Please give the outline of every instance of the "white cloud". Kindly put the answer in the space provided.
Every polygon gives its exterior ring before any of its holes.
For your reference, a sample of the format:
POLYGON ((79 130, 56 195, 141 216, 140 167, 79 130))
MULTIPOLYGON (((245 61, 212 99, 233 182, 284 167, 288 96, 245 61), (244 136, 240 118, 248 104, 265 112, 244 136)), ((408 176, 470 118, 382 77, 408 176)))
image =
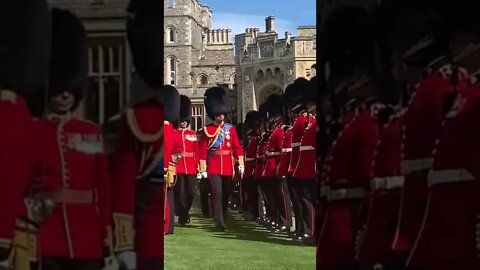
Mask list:
MULTIPOLYGON (((219 28, 232 29, 232 42, 234 42, 234 36, 240 34, 245 33, 245 28, 259 28, 261 32, 265 32, 265 18, 268 16, 253 15, 219 12, 218 13, 214 12, 212 20, 212 28, 216 29, 219 28)), ((292 35, 296 35, 296 31, 297 25, 294 25, 291 21, 275 18, 275 25, 274 27, 279 36, 279 38, 283 38, 286 31, 289 31, 292 35)))

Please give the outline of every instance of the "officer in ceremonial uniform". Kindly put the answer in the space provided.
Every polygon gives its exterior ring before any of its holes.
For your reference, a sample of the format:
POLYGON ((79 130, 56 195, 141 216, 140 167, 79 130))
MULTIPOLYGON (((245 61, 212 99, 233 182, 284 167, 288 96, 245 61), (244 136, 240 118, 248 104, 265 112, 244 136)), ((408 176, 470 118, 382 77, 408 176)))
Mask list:
POLYGON ((154 0, 132 0, 128 8, 127 27, 127 35, 133 58, 133 62, 137 73, 146 84, 156 92, 156 96, 139 103, 125 111, 121 120, 121 124, 116 148, 113 154, 111 167, 113 187, 112 193, 112 205, 114 224, 114 249, 118 253, 119 261, 125 265, 128 269, 153 270, 163 269, 164 247, 165 199, 166 187, 164 175, 163 153, 164 137, 163 77, 163 36, 157 33, 163 29, 163 18, 157 15, 162 11, 162 3, 154 0), (138 268, 134 265, 137 258, 138 268))
MULTIPOLYGON (((422 220, 426 207, 428 193, 427 186, 427 175, 432 165, 432 151, 440 133, 446 110, 450 107, 451 99, 458 92, 464 91, 467 85, 467 75, 465 70, 452 66, 444 56, 448 53, 448 48, 443 39, 433 38, 423 38, 402 55, 402 59, 406 66, 420 66, 427 67, 429 74, 420 80, 410 97, 409 104, 402 118, 403 153, 402 162, 402 172, 405 178, 402 192, 399 219, 393 245, 394 253, 398 260, 394 263, 403 268, 406 259, 413 247, 421 226, 422 220)), ((413 13, 420 14, 432 13, 433 7, 428 6, 418 10, 417 2, 408 2, 404 3, 410 11, 406 16, 413 13)), ((406 34, 412 27, 412 20, 405 18, 406 23, 399 22, 399 26, 406 34)), ((414 27, 424 25, 424 21, 417 22, 413 21, 414 27)), ((426 34, 435 34, 435 30, 425 29, 426 34)), ((439 16, 430 19, 434 23, 439 20, 439 16)))
POLYGON ((213 122, 203 128, 203 134, 200 140, 199 145, 200 173, 209 178, 212 187, 211 196, 214 213, 216 229, 223 231, 225 230, 225 220, 224 216, 226 212, 232 179, 234 172, 234 164, 238 161, 238 170, 243 176, 244 170, 243 150, 240 144, 236 130, 233 125, 224 122, 225 116, 227 112, 226 105, 226 94, 224 88, 215 87, 208 89, 205 93, 205 104, 207 115, 213 122))
POLYGON ((254 221, 259 218, 259 199, 258 188, 255 182, 255 172, 256 158, 258 146, 258 139, 257 141, 258 134, 256 126, 258 123, 259 115, 259 111, 249 111, 246 115, 244 122, 247 134, 248 140, 247 146, 245 152, 245 170, 243 178, 243 187, 246 191, 246 210, 244 214, 247 221, 254 221))
POLYGON ((282 127, 284 120, 282 116, 282 111, 283 107, 282 102, 282 97, 278 95, 274 94, 267 97, 268 123, 269 121, 270 130, 268 138, 265 145, 265 157, 264 168, 262 173, 263 181, 266 185, 266 191, 271 210, 273 230, 285 232, 291 227, 291 215, 289 210, 290 201, 288 196, 286 196, 284 186, 282 182, 282 178, 277 176, 277 168, 280 161, 284 135, 284 130, 282 127))
MULTIPOLYGON (((476 75, 472 75, 467 91, 458 93, 453 105, 446 115, 432 153, 433 163, 427 177, 428 195, 427 206, 417 238, 407 261, 407 269, 464 269, 471 270, 480 268, 480 233, 479 182, 479 146, 478 139, 480 134, 477 123, 480 112, 480 89, 476 75)), ((463 1, 458 2, 446 1, 448 4, 442 17, 448 19, 450 37, 463 36, 462 42, 465 50, 455 55, 456 65, 468 68, 469 74, 478 74, 480 64, 477 60, 480 54, 478 34, 480 30, 478 16, 480 9, 479 3, 475 1, 467 3, 463 1)))
POLYGON ((36 91, 43 87, 48 75, 48 65, 50 60, 51 42, 51 19, 48 5, 46 1, 38 0, 6 0, 0 2, 0 60, 0 125, 2 129, 0 133, 0 220, 0 269, 30 270, 29 262, 38 263, 35 237, 34 233, 38 228, 39 219, 27 213, 34 213, 25 207, 24 198, 30 185, 34 171, 34 159, 32 154, 33 144, 33 130, 32 115, 27 103, 36 91), (28 217, 30 223, 37 224, 33 231, 25 229, 18 219, 20 217, 28 217), (25 44, 35 44, 35 46, 25 46, 25 44))
POLYGON ((182 226, 190 222, 189 212, 193 202, 195 192, 198 163, 198 149, 196 132, 190 129, 189 127, 192 120, 192 114, 191 101, 187 96, 181 95, 180 110, 180 115, 179 126, 177 136, 175 136, 175 146, 174 153, 179 159, 176 167, 177 181, 174 189, 175 193, 175 201, 178 217, 178 223, 182 226))
POLYGON ((111 185, 109 177, 107 159, 103 143, 102 132, 99 126, 88 121, 72 116, 72 112, 80 101, 87 81, 87 54, 85 29, 77 17, 67 10, 51 9, 53 32, 52 57, 49 70, 48 107, 47 115, 34 121, 35 147, 34 154, 37 159, 34 181, 31 194, 34 199, 49 200, 55 203, 52 214, 41 224, 40 235, 40 253, 42 257, 42 268, 47 270, 66 269, 101 269, 104 263, 103 258, 112 255, 110 193, 111 185))
POLYGON ((314 222, 315 212, 314 203, 315 205, 316 163, 316 94, 317 92, 316 77, 311 79, 311 80, 307 88, 303 89, 303 101, 305 104, 308 120, 308 124, 302 137, 299 149, 300 153, 293 175, 294 181, 294 189, 300 200, 302 222, 305 226, 304 233, 304 241, 308 243, 313 243, 313 236, 315 232, 315 227, 314 222))
POLYGON ((177 89, 170 85, 166 85, 163 89, 163 95, 165 107, 164 119, 164 138, 172 138, 170 139, 166 139, 164 143, 164 172, 166 177, 167 189, 167 204, 165 208, 165 234, 172 235, 174 232, 175 202, 173 188, 176 183, 177 178, 176 173, 176 165, 181 156, 175 151, 179 142, 177 138, 181 135, 180 134, 177 129, 179 123, 180 111, 180 95, 177 89))

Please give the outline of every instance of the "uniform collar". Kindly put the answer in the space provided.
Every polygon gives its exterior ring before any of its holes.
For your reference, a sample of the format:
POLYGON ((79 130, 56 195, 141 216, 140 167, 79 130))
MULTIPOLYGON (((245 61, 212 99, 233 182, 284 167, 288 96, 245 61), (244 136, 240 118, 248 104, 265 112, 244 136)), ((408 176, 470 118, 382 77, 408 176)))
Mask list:
POLYGON ((48 113, 45 115, 45 119, 52 123, 57 124, 64 124, 71 120, 73 118, 72 113, 69 112, 63 115, 62 115, 54 113, 48 113))

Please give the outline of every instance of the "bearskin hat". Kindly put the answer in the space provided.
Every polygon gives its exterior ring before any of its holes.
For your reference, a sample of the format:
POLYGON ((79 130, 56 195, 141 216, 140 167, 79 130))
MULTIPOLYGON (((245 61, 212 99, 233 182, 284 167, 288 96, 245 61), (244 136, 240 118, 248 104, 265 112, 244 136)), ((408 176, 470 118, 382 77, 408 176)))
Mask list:
POLYGON ((88 62, 86 38, 86 32, 84 27, 80 20, 70 11, 53 8, 52 11, 52 55, 49 68, 49 87, 48 92, 49 96, 56 95, 66 91, 72 93, 75 97, 76 104, 79 103, 83 96, 83 92, 87 85, 88 62))
POLYGON ((173 86, 170 85, 166 85, 162 87, 161 88, 163 92, 164 99, 165 113, 165 120, 166 120, 170 122, 175 126, 177 125, 179 120, 180 114, 180 95, 177 89, 173 86))
POLYGON ((215 117, 221 114, 226 114, 227 112, 226 95, 225 89, 224 89, 220 87, 213 87, 208 89, 207 89, 204 95, 205 100, 204 100, 207 116, 213 120, 215 117))
POLYGON ((288 109, 290 109, 289 110, 297 105, 302 102, 302 94, 294 84, 291 84, 286 87, 284 95, 284 99, 288 109))
POLYGON ((282 114, 282 98, 280 95, 276 94, 272 94, 267 98, 266 105, 267 103, 268 118, 270 118, 276 116, 281 116, 282 114))
POLYGON ((183 95, 181 95, 180 98, 180 122, 185 121, 189 123, 191 123, 192 119, 192 110, 191 101, 187 96, 183 95))
POLYGON ((309 82, 308 87, 305 88, 302 93, 303 101, 305 104, 310 103, 316 103, 317 93, 318 92, 317 85, 317 77, 315 76, 311 78, 311 79, 309 82))
POLYGON ((259 107, 259 116, 258 123, 260 124, 265 123, 267 122, 268 114, 268 107, 267 103, 262 103, 259 107))
POLYGON ((127 10, 128 14, 127 21, 127 35, 132 55, 133 61, 136 71, 143 80, 153 89, 158 89, 163 85, 164 69, 164 57, 163 52, 164 38, 162 34, 163 30, 164 19, 161 15, 163 10, 163 2, 158 0, 131 0, 127 10))
POLYGON ((260 113, 258 111, 252 110, 246 114, 244 123, 246 128, 249 129, 254 129, 258 122, 260 117, 260 113))
POLYGON ((431 61, 438 57, 447 53, 448 49, 448 43, 445 35, 446 25, 446 21, 440 15, 438 6, 431 1, 427 0, 392 0, 382 2, 375 19, 375 27, 377 35, 382 37, 390 35, 394 40, 397 51, 403 55, 404 61, 411 64, 425 67, 431 61))
MULTIPOLYGON (((13 91, 27 99, 37 96, 33 92, 40 90, 45 90, 46 83, 48 76, 48 65, 50 60, 51 44, 51 17, 47 1, 43 0, 1 0, 0 5, 0 86, 13 91)), ((45 100, 41 98, 42 102, 45 100)))

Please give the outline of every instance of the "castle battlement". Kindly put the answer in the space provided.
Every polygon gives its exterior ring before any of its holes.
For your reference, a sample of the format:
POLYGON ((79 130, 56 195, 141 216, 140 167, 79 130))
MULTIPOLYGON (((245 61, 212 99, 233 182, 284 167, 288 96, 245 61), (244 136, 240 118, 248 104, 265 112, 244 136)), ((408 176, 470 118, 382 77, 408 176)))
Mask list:
POLYGON ((230 29, 207 29, 205 35, 206 33, 207 43, 208 45, 215 44, 230 44, 232 30, 230 29))

